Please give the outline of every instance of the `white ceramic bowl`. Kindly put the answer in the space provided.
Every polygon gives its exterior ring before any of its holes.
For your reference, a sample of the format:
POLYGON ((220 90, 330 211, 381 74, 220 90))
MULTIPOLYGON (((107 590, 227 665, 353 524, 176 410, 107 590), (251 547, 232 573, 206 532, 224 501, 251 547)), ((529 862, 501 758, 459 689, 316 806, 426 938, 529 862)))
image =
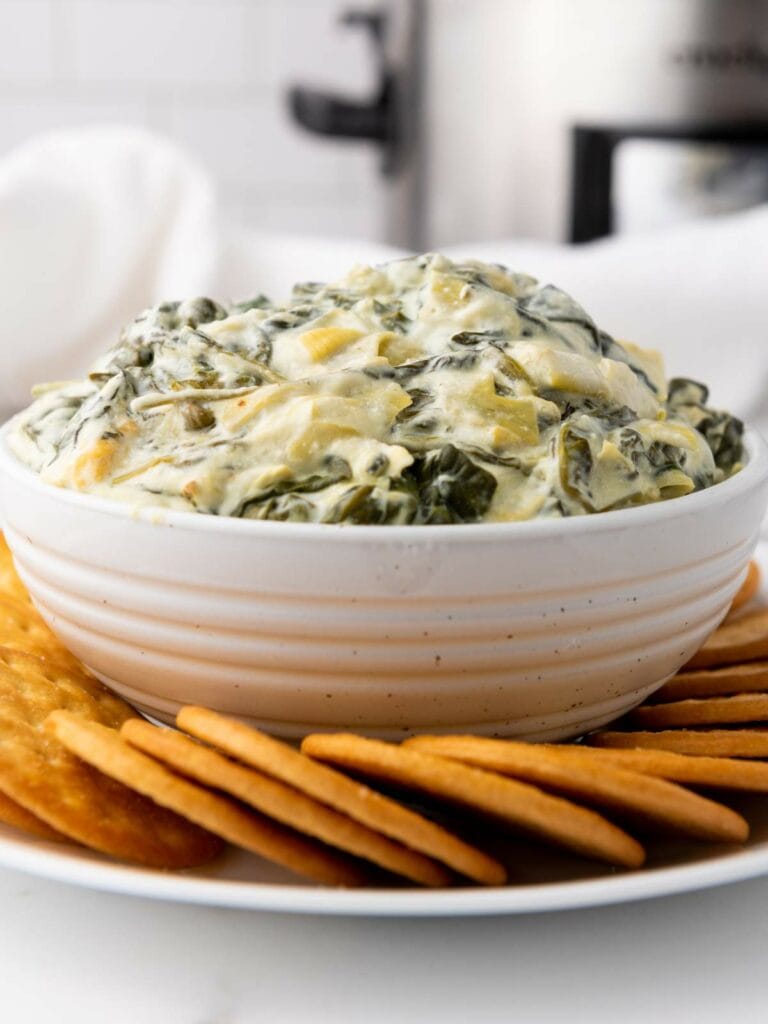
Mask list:
POLYGON ((390 738, 416 730, 453 731, 543 739, 567 738, 606 723, 637 704, 681 666, 722 618, 744 574, 768 500, 768 451, 756 434, 748 435, 749 464, 737 476, 710 489, 660 504, 557 521, 455 526, 377 527, 257 522, 129 506, 49 486, 17 461, 0 438, 0 481, 6 534, 20 572, 43 616, 66 643, 96 674, 144 711, 169 721, 182 703, 197 703, 232 713, 286 737, 341 727, 390 738))

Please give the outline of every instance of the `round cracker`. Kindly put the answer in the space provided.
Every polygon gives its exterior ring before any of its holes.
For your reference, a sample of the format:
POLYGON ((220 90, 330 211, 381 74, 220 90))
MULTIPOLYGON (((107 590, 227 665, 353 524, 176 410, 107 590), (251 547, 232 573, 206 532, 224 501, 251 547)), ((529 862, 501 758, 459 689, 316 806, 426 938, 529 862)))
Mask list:
POLYGON ((405 786, 486 814, 542 838, 555 842, 581 854, 625 867, 639 867, 646 858, 642 846, 625 832, 595 812, 564 799, 545 793, 533 786, 473 767, 412 749, 350 734, 317 734, 306 737, 302 744, 302 751, 313 757, 389 782, 405 786))
POLYGON ((285 825, 371 862, 422 885, 437 887, 450 885, 453 879, 450 873, 432 860, 341 814, 312 798, 251 768, 236 763, 214 750, 186 736, 168 729, 160 729, 139 718, 124 723, 120 733, 129 743, 184 775, 207 786, 223 791, 285 825))
POLYGON ((0 645, 33 653, 70 670, 83 670, 81 665, 61 643, 31 604, 22 602, 5 594, 0 594, 0 645))
POLYGON ((28 834, 50 841, 66 841, 67 837, 49 826, 44 821, 4 794, 0 791, 0 821, 28 834))
MULTIPOLYGON (((89 692, 48 680, 39 672, 19 663, 17 672, 0 662, 0 792, 57 831, 85 845, 120 858, 162 868, 191 867, 211 860, 222 848, 219 840, 93 771, 72 755, 43 728, 48 713, 66 706, 75 707, 79 716, 120 722, 133 712, 127 704, 113 697, 103 704, 89 692)), ((87 685, 104 689, 92 679, 87 685)))
POLYGON ((38 721, 42 721, 51 710, 61 709, 74 711, 116 728, 129 719, 137 716, 135 710, 94 677, 77 667, 67 667, 34 654, 0 645, 0 677, 8 681, 12 679, 4 669, 10 670, 17 678, 16 684, 29 699, 29 712, 35 714, 38 721))
POLYGON ((61 643, 44 621, 32 602, 26 588, 16 572, 12 556, 2 533, 0 533, 0 642, 8 647, 20 649, 44 658, 68 670, 84 670, 78 661, 61 643))
POLYGON ((233 757, 291 786, 365 825, 450 867, 457 872, 483 884, 498 885, 506 882, 506 870, 497 861, 421 815, 332 769, 317 763, 286 744, 239 722, 203 708, 185 706, 177 715, 177 724, 181 729, 213 745, 233 757))
POLYGON ((32 604, 15 598, 6 593, 0 593, 0 639, 7 637, 14 637, 20 640, 28 640, 33 643, 43 645, 50 644, 55 647, 59 642, 32 604))
POLYGON ((578 745, 556 747, 562 757, 567 757, 572 763, 591 764, 601 769, 609 765, 682 783, 719 788, 760 792, 768 792, 768 763, 723 757, 696 756, 655 749, 624 749, 592 748, 578 745))
POLYGON ((721 730, 715 729, 689 730, 683 729, 657 731, 633 731, 629 732, 607 731, 588 736, 585 741, 593 746, 627 749, 650 748, 697 756, 757 758, 768 757, 768 730, 750 729, 721 730))
POLYGON ((140 794, 149 801, 231 842, 312 880, 335 886, 363 884, 367 879, 362 870, 350 860, 320 845, 295 834, 260 815, 247 811, 234 802, 180 777, 155 760, 130 746, 117 731, 94 722, 85 721, 67 712, 59 711, 49 717, 48 726, 57 739, 73 754, 105 775, 140 794))
POLYGON ((768 691, 768 660, 754 662, 706 670, 680 672, 649 697, 648 701, 654 704, 674 702, 679 700, 696 699, 750 692, 768 691))
POLYGON ((686 669, 711 667, 745 662, 768 658, 768 609, 760 609, 726 622, 715 631, 687 664, 686 669))
POLYGON ((27 636, 5 633, 0 630, 0 645, 9 650, 14 650, 32 655, 48 665, 63 672, 86 675, 93 678, 90 672, 54 637, 41 641, 31 639, 27 636))
POLYGON ((0 532, 0 592, 26 604, 31 605, 29 595, 16 570, 11 552, 3 534, 0 532))
POLYGON ((753 598, 759 589, 761 577, 760 570, 755 560, 749 562, 744 580, 733 600, 729 611, 729 615, 739 610, 753 598))
POLYGON ((593 804, 707 841, 743 842, 749 837, 749 827, 743 817, 730 809, 667 781, 606 764, 573 763, 566 752, 557 747, 471 736, 418 736, 404 742, 408 748, 454 759, 555 790, 577 800, 593 804))
POLYGON ((742 693, 734 695, 701 699, 690 699, 637 708, 628 717, 627 721, 636 726, 657 729, 706 725, 716 725, 763 722, 768 721, 768 693, 742 693))

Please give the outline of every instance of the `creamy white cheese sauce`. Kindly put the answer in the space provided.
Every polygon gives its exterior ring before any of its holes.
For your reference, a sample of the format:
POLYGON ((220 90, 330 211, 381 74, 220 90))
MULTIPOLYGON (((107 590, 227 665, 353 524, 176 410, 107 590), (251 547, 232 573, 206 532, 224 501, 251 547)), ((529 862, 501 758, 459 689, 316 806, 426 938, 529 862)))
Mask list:
POLYGON ((434 523, 517 520, 588 513, 662 500, 712 485, 739 467, 742 425, 730 415, 706 408, 706 388, 689 381, 666 382, 660 355, 611 338, 564 292, 503 268, 474 261, 458 264, 430 253, 376 267, 356 267, 337 284, 298 284, 289 302, 274 306, 262 298, 227 310, 208 299, 165 304, 146 312, 124 330, 118 345, 97 362, 87 381, 41 386, 32 405, 17 418, 9 439, 14 453, 50 483, 124 501, 224 515, 302 521, 377 523, 434 523))

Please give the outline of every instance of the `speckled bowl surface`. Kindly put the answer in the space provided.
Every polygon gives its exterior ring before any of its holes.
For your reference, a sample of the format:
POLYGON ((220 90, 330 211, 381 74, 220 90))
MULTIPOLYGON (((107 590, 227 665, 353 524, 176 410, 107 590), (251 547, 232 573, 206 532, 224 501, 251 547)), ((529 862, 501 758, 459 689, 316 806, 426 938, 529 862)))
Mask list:
POLYGON ((249 521, 154 509, 142 509, 49 486, 16 460, 0 437, 0 486, 6 535, 20 572, 42 614, 63 640, 98 676, 142 710, 169 721, 182 703, 197 703, 236 715, 282 736, 297 737, 311 730, 350 729, 391 739, 426 730, 549 739, 570 737, 604 724, 642 701, 688 659, 723 616, 744 575, 768 501, 768 452, 761 438, 748 434, 748 465, 732 479, 696 494, 654 505, 562 520, 456 526, 376 527, 249 521))

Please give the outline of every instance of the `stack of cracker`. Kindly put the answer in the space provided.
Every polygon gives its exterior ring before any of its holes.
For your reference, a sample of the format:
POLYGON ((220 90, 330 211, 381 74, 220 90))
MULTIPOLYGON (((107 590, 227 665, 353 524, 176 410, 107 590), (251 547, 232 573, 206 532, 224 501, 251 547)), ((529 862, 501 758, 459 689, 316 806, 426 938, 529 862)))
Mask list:
MULTIPOLYGON (((56 639, 31 604, 5 548, 0 545, 0 820, 46 841, 77 842, 118 859, 166 869, 195 867, 219 856, 227 843, 248 850, 316 883, 341 886, 410 884, 431 887, 465 884, 502 885, 514 874, 514 848, 509 864, 483 847, 490 833, 532 838, 577 856, 624 869, 638 869, 645 861, 648 832, 660 831, 712 843, 742 843, 749 837, 748 822, 733 809, 687 786, 768 791, 768 764, 647 749, 599 749, 585 746, 534 744, 460 736, 415 736, 398 745, 347 734, 307 736, 299 749, 206 708, 183 707, 173 729, 153 726, 91 676, 56 639)), ((698 669, 677 676, 654 705, 635 714, 692 702, 672 695, 683 677, 702 677, 698 669)), ((736 690, 698 691, 694 703, 729 700, 736 690)), ((724 649, 718 636, 747 617, 724 626, 701 652, 724 649)), ((638 733, 602 733, 594 742, 612 743, 610 736, 635 737, 638 733)), ((706 669, 707 679, 726 670, 706 669)))

